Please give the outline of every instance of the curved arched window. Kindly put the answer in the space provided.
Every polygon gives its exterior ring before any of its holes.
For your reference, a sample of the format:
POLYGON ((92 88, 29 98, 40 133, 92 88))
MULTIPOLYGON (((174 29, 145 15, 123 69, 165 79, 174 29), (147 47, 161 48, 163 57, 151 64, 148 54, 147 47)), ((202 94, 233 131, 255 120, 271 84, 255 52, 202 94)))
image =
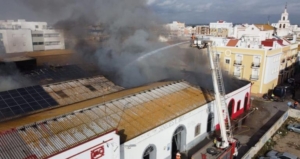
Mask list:
POLYGON ((155 146, 151 145, 149 146, 145 149, 145 150, 143 154, 143 158, 141 159, 156 159, 156 151, 155 146))

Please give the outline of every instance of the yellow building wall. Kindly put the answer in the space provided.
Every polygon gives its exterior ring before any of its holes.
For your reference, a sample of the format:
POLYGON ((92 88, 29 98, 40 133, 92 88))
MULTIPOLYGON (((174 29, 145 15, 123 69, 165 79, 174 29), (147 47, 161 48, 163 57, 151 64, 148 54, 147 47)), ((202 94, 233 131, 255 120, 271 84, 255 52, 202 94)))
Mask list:
POLYGON ((243 55, 242 66, 241 75, 241 79, 244 79, 250 81, 250 77, 252 73, 252 70, 253 56, 259 55, 261 58, 259 70, 259 76, 258 80, 252 81, 251 80, 252 84, 251 92, 254 93, 259 93, 261 85, 263 78, 262 74, 263 74, 264 61, 265 59, 264 55, 265 51, 261 49, 250 49, 246 48, 226 47, 218 47, 216 51, 220 53, 220 59, 221 65, 224 70, 227 70, 230 75, 234 75, 234 67, 235 69, 234 63, 236 55, 237 54, 241 54, 243 55), (226 64, 224 60, 228 58, 230 58, 230 64, 226 64))

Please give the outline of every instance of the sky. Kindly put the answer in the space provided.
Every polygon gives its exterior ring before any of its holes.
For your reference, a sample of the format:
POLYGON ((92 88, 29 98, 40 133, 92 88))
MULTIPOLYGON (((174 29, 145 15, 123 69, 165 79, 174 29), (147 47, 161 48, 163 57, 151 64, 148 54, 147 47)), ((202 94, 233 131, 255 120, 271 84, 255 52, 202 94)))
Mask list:
POLYGON ((196 23, 206 23, 213 22, 219 20, 224 20, 229 22, 238 23, 265 23, 268 19, 268 15, 270 15, 270 22, 277 22, 280 18, 281 13, 284 11, 285 3, 288 3, 287 7, 290 18, 291 24, 300 24, 300 0, 286 0, 288 1, 280 0, 149 0, 148 3, 159 16, 168 21, 178 20, 179 21, 192 24, 196 23))
MULTIPOLYGON (((300 24, 300 9, 300 0, 247 0, 178 0, 147 0, 147 5, 157 16, 165 22, 178 21, 184 22, 187 24, 205 24, 219 20, 223 20, 235 23, 266 23, 269 15, 270 17, 270 22, 276 22, 280 19, 280 14, 284 11, 285 3, 288 2, 288 11, 290 15, 290 20, 292 24, 300 24)), ((26 6, 26 2, 41 1, 43 0, 0 0, 0 20, 15 19, 24 19, 32 21, 40 21, 46 18, 45 16, 41 17, 37 11, 44 12, 35 5, 35 8, 29 8, 26 6), (31 10, 37 10, 34 12, 31 10), (18 2, 22 1, 22 3, 18 2)), ((60 15, 54 11, 46 14, 51 14, 59 19, 60 15)), ((51 1, 48 1, 47 5, 51 5, 51 1)), ((51 7, 56 7, 52 5, 51 7)))

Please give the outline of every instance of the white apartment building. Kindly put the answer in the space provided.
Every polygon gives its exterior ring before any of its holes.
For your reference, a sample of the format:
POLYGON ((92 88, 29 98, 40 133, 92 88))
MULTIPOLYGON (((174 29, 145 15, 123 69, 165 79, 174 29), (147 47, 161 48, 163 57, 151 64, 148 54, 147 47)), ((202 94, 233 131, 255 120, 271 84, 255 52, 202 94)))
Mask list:
POLYGON ((28 22, 24 20, 19 20, 15 21, 12 20, 0 21, 0 38, 5 48, 6 53, 28 52, 35 51, 46 50, 65 49, 64 37, 61 31, 50 29, 49 30, 46 22, 28 22))
POLYGON ((32 41, 33 49, 34 51, 43 50, 50 50, 61 49, 65 49, 64 37, 62 35, 59 31, 53 30, 40 30, 38 31, 32 31, 32 41))
POLYGON ((184 35, 185 27, 185 23, 182 23, 177 21, 173 21, 173 22, 166 25, 166 27, 170 32, 171 36, 182 36, 184 35))
POLYGON ((228 37, 232 37, 233 35, 233 23, 224 21, 222 20, 218 20, 220 21, 210 23, 209 25, 211 30, 211 34, 214 34, 214 32, 217 32, 218 34, 223 31, 224 32, 222 29, 226 29, 227 31, 227 33, 226 33, 228 37), (214 30, 216 31, 213 31, 214 30))
POLYGON ((234 37, 238 39, 244 38, 245 39, 250 39, 250 40, 259 42, 264 40, 273 38, 274 28, 271 26, 266 24, 262 25, 257 24, 253 24, 251 25, 243 26, 239 26, 235 27, 234 31, 235 36, 234 37))

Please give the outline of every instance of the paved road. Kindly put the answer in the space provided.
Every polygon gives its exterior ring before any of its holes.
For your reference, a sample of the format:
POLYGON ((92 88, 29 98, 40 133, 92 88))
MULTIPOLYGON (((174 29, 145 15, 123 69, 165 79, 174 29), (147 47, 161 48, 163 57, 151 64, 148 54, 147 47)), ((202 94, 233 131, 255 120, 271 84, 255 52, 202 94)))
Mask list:
MULTIPOLYGON (((288 108, 287 104, 289 101, 293 102, 293 100, 292 99, 288 99, 284 102, 274 102, 266 101, 260 98, 261 97, 254 97, 254 99, 252 103, 252 108, 258 108, 258 110, 255 110, 246 120, 241 129, 235 131, 235 137, 238 138, 242 145, 240 149, 239 150, 239 154, 238 158, 241 158, 251 147, 255 145, 259 140, 278 119, 279 118, 286 112, 288 108)), ((300 92, 298 93, 297 91, 296 98, 300 93, 300 92)))

